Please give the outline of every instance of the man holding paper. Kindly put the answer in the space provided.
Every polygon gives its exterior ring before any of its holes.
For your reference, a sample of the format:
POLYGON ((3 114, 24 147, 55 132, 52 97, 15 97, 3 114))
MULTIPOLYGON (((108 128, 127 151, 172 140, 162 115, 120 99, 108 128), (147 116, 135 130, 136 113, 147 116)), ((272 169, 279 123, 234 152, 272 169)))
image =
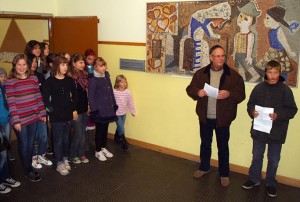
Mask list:
POLYGON ((243 78, 234 70, 225 63, 225 51, 221 46, 215 45, 210 49, 209 56, 211 63, 207 66, 202 68, 195 73, 190 84, 186 89, 187 93, 192 99, 197 101, 196 112, 199 118, 200 128, 201 147, 200 148, 200 162, 199 169, 194 174, 194 178, 199 178, 210 172, 211 146, 212 142, 213 132, 215 129, 218 149, 219 173, 221 180, 221 185, 225 187, 229 186, 229 150, 228 143, 230 135, 230 127, 231 123, 236 117, 237 109, 237 105, 245 99, 245 88, 243 78))
POLYGON ((297 112, 297 108, 292 91, 284 82, 284 78, 280 76, 281 70, 281 66, 279 62, 272 60, 266 64, 265 71, 265 80, 256 86, 251 93, 249 100, 247 104, 247 109, 249 116, 253 119, 251 131, 251 136, 253 140, 253 147, 252 152, 253 156, 252 163, 249 169, 249 180, 241 186, 245 189, 251 189, 255 186, 259 185, 262 179, 262 170, 264 153, 267 145, 268 145, 268 162, 266 174, 266 182, 267 194, 271 197, 276 197, 277 194, 276 187, 277 182, 275 178, 280 158, 281 149, 286 139, 289 120, 293 118, 297 112), (271 125, 266 121, 272 121, 271 128, 270 130, 263 130, 271 125), (259 116, 265 116, 264 121, 259 120, 259 116), (265 112, 271 109, 271 110, 268 114, 265 112))

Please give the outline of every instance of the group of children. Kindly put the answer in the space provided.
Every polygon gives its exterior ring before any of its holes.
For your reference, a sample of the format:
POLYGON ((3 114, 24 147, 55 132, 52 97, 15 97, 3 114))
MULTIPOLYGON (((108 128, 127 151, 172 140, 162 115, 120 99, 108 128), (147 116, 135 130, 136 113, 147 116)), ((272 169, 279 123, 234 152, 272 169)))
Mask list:
MULTIPOLYGON (((11 189, 6 186, 17 187, 20 183, 10 177, 7 165, 6 149, 9 142, 10 129, 6 130, 6 126, 12 126, 18 141, 18 150, 24 173, 26 178, 33 182, 42 180, 34 168, 40 169, 44 165, 51 166, 53 162, 46 158, 46 153, 54 153, 54 157, 56 164, 56 170, 62 175, 69 175, 71 168, 70 161, 76 164, 90 162, 85 154, 86 148, 86 134, 87 124, 95 124, 95 157, 101 161, 105 161, 114 156, 106 147, 108 128, 110 122, 117 122, 117 128, 114 142, 121 143, 123 150, 128 150, 128 143, 125 137, 124 127, 127 107, 134 117, 136 113, 131 94, 128 89, 127 78, 123 75, 119 75, 113 88, 107 68, 107 63, 103 58, 97 57, 93 49, 87 49, 84 55, 76 53, 71 56, 65 52, 57 54, 49 53, 49 45, 32 40, 27 43, 24 54, 17 54, 12 61, 12 68, 6 81, 5 77, 1 83, 0 103, 1 117, 0 167, 1 175, 0 193, 7 193, 11 189), (51 130, 47 129, 49 125, 51 130)), ((5 70, 1 67, 1 70, 6 78, 5 70)))

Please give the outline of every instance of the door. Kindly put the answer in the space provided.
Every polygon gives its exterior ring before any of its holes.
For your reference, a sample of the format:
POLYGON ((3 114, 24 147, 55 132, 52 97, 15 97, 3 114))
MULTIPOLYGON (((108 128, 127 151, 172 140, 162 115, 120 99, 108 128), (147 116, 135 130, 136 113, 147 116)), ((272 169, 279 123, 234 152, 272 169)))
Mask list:
POLYGON ((84 54, 85 50, 89 48, 93 49, 98 56, 98 20, 97 16, 88 16, 86 17, 54 17, 49 20, 49 35, 51 52, 57 53, 60 52, 67 52, 71 54, 77 53, 84 54))

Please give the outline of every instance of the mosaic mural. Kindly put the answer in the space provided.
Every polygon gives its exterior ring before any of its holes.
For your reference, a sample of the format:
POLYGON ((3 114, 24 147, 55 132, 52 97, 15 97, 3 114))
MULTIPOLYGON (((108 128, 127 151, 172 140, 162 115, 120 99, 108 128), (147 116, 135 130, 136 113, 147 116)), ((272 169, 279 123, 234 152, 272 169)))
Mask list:
POLYGON ((243 78, 245 82, 256 83, 263 80, 265 63, 272 59, 279 61, 282 67, 282 76, 284 76, 287 84, 294 87, 297 85, 299 54, 299 45, 300 33, 299 28, 300 16, 298 13, 300 9, 300 0, 272 0, 266 1, 262 0, 252 1, 233 0, 231 1, 201 1, 185 2, 147 3, 147 19, 146 44, 147 48, 146 63, 146 72, 185 75, 191 76, 199 69, 209 64, 209 48, 217 44, 223 46, 226 52, 226 63, 231 67, 237 70, 243 78))

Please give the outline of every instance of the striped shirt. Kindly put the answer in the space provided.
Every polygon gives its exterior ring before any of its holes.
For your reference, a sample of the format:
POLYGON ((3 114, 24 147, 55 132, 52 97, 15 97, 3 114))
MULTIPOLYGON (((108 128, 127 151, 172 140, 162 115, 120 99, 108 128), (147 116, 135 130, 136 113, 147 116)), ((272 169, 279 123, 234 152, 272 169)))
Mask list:
POLYGON ((10 113, 11 123, 14 127, 15 124, 21 124, 21 127, 28 125, 37 121, 41 118, 46 116, 46 112, 40 91, 39 87, 39 83, 36 76, 31 76, 25 79, 21 79, 15 78, 7 80, 6 85, 5 83, 6 93, 10 113))
POLYGON ((117 115, 118 116, 125 115, 128 107, 131 113, 131 114, 135 115, 136 113, 135 108, 132 97, 131 92, 127 89, 126 89, 123 91, 119 91, 115 89, 114 90, 114 94, 116 102, 117 106, 118 104, 118 109, 116 113, 117 115))

